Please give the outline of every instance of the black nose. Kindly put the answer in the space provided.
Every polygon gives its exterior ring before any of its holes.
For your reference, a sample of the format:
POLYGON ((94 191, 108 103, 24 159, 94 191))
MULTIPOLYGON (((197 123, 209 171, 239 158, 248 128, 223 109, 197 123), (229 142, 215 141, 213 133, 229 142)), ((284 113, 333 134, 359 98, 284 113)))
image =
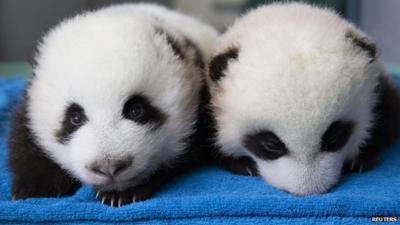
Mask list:
POLYGON ((131 166, 133 160, 130 157, 129 159, 123 160, 119 160, 113 161, 111 160, 96 162, 89 166, 88 169, 95 173, 99 175, 110 177, 111 177, 115 176, 121 173, 127 169, 131 166))

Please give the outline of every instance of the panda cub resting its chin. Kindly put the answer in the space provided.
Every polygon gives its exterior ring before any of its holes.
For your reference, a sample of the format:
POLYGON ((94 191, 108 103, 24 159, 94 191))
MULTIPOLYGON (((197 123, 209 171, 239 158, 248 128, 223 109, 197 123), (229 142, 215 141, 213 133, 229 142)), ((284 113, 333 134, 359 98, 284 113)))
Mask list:
POLYGON ((259 7, 236 21, 218 41, 216 52, 210 63, 210 80, 211 103, 216 124, 216 143, 221 154, 220 161, 225 168, 240 174, 258 174, 271 185, 296 195, 306 195, 325 192, 338 182, 343 168, 349 171, 361 172, 370 169, 377 163, 381 151, 396 140, 399 133, 400 121, 400 97, 388 79, 383 73, 376 47, 363 33, 348 22, 329 10, 298 3, 285 3, 259 7))
POLYGON ((196 126, 201 93, 204 87, 204 64, 207 60, 218 33, 209 26, 187 16, 156 5, 142 4, 124 4, 110 7, 79 15, 64 21, 49 32, 39 46, 33 78, 28 86, 23 100, 14 117, 9 142, 9 164, 13 174, 12 193, 14 199, 71 195, 82 184, 93 185, 97 197, 104 205, 119 206, 147 199, 168 179, 185 168, 181 167, 195 149, 191 145, 197 137, 196 126))

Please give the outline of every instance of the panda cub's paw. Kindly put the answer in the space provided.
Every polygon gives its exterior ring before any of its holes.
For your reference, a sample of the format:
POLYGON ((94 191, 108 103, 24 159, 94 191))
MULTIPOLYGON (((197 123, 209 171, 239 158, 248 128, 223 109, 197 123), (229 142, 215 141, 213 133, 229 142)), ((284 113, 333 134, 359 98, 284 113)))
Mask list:
POLYGON ((12 199, 13 201, 26 199, 29 198, 51 197, 58 197, 62 195, 61 193, 57 193, 57 191, 53 189, 45 188, 33 185, 25 184, 20 182, 16 183, 14 182, 12 190, 12 199))
POLYGON ((61 184, 63 185, 56 185, 50 182, 40 181, 36 181, 36 182, 28 180, 14 180, 12 184, 12 200, 14 201, 22 199, 32 198, 36 198, 57 197, 68 196, 72 194, 76 191, 80 184, 74 182, 66 183, 61 184))
POLYGON ((238 175, 249 176, 258 176, 258 171, 256 165, 256 164, 251 158, 247 157, 241 157, 237 158, 231 157, 221 157, 220 160, 220 165, 225 169, 233 173, 238 175))
POLYGON ((149 199, 153 194, 154 192, 149 189, 137 187, 133 187, 123 191, 98 191, 96 192, 96 196, 97 200, 101 202, 101 204, 106 205, 113 207, 122 207, 122 206, 149 199))
POLYGON ((379 159, 379 156, 374 155, 374 156, 364 154, 360 154, 358 158, 352 161, 347 162, 344 167, 344 170, 347 172, 360 173, 371 170, 372 169, 375 167, 379 159))

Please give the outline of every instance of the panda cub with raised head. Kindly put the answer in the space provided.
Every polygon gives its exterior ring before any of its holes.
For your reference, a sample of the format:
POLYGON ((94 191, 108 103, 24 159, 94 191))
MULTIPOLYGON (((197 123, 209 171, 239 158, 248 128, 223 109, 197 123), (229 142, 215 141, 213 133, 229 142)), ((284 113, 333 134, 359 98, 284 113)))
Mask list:
POLYGON ((306 195, 325 192, 338 182, 343 168, 352 171, 362 172, 371 168, 376 164, 381 151, 394 141, 399 132, 400 118, 399 119, 400 102, 399 97, 387 77, 383 74, 376 47, 362 32, 330 10, 297 3, 275 4, 259 7, 236 21, 218 41, 216 52, 209 66, 209 81, 213 114, 215 121, 215 140, 221 155, 220 163, 226 168, 238 174, 258 174, 271 185, 296 195, 306 195))
POLYGON ((97 192, 96 196, 104 205, 119 206, 149 198, 167 178, 179 171, 194 149, 191 143, 197 141, 196 125, 200 95, 205 82, 204 63, 208 59, 217 36, 215 29, 192 18, 156 5, 144 4, 127 4, 109 7, 75 16, 62 22, 48 33, 39 46, 33 78, 27 88, 24 100, 15 115, 9 142, 9 164, 13 173, 12 194, 14 199, 70 195, 82 184, 92 185, 97 192))

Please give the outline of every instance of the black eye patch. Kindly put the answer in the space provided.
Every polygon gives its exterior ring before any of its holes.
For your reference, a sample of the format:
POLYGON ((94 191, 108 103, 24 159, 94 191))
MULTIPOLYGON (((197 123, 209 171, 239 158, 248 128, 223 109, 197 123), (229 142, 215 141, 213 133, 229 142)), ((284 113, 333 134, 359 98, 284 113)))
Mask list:
POLYGON ((193 60, 196 66, 203 70, 205 66, 205 63, 203 62, 203 58, 202 54, 200 50, 193 41, 181 34, 176 34, 176 33, 173 35, 179 35, 182 39, 180 42, 178 38, 177 38, 161 28, 156 28, 155 30, 155 34, 158 35, 164 36, 167 43, 170 47, 175 56, 176 56, 181 60, 183 61, 188 60, 193 60))
POLYGON ((131 120, 137 123, 142 125, 149 124, 155 127, 155 128, 161 125, 166 119, 166 115, 159 110, 155 107, 151 105, 150 101, 145 97, 137 94, 130 97, 123 107, 122 114, 125 119, 131 120))
POLYGON ((185 55, 182 49, 181 48, 180 43, 179 45, 178 40, 164 30, 160 28, 157 28, 155 32, 158 35, 164 36, 168 44, 171 48, 173 52, 179 59, 183 60, 185 59, 185 55))
POLYGON ((85 114, 84 110, 80 105, 76 103, 72 103, 66 108, 63 121, 62 122, 61 129, 56 132, 56 136, 59 143, 63 144, 67 144, 71 137, 74 132, 76 131, 86 123, 88 119, 87 118, 85 114))
POLYGON ((227 67, 230 60, 234 60, 238 58, 238 52, 239 52, 238 48, 229 48, 229 49, 222 53, 217 55, 210 61, 209 66, 209 75, 211 79, 211 80, 216 81, 220 80, 221 78, 225 76, 224 71, 227 67))
POLYGON ((242 142, 245 147, 256 156, 268 160, 274 160, 286 155, 288 151, 284 143, 280 139, 277 135, 270 131, 264 131, 253 134, 247 135, 243 138, 242 142))
POLYGON ((322 137, 321 144, 321 150, 324 151, 329 152, 333 152, 337 151, 343 147, 344 147, 347 142, 349 139, 353 131, 354 125, 352 122, 346 121, 334 121, 328 128, 325 132, 322 137))

